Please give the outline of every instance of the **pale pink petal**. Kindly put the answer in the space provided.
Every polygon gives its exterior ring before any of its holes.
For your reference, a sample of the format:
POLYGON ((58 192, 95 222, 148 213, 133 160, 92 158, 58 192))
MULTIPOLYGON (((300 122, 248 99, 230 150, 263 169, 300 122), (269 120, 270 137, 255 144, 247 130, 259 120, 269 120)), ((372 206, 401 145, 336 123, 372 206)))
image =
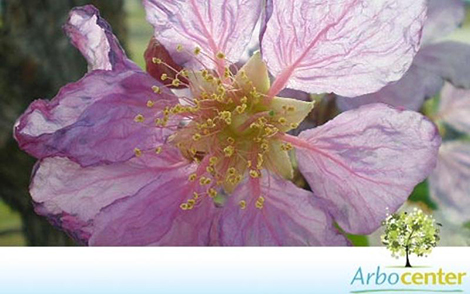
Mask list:
POLYGON ((342 113, 331 121, 319 127, 302 132, 297 139, 293 139, 299 164, 299 168, 315 195, 323 199, 328 209, 340 226, 347 232, 358 234, 369 234, 377 228, 388 212, 392 213, 405 202, 415 186, 426 178, 435 166, 441 139, 434 124, 416 112, 398 110, 382 104, 371 104, 360 108, 342 113))
POLYGON ((470 90, 460 89, 455 87, 449 83, 446 83, 441 93, 441 97, 438 112, 436 117, 450 125, 457 130, 465 133, 470 134, 470 90))
POLYGON ((460 141, 444 142, 441 147, 439 153, 439 158, 437 166, 429 178, 429 184, 431 199, 438 205, 438 209, 442 211, 448 220, 460 223, 463 223, 470 220, 470 142, 460 141))
POLYGON ((395 107, 418 111, 422 106, 426 98, 430 98, 437 94, 438 94, 444 83, 443 79, 438 75, 432 72, 423 69, 416 64, 414 62, 403 78, 395 83, 392 83, 386 86, 377 92, 356 97, 337 97, 337 105, 340 110, 344 111, 357 108, 363 105, 374 103, 384 103, 395 107))
POLYGON ((24 114, 19 118, 15 126, 15 137, 21 148, 36 158, 42 158, 52 156, 65 156, 84 165, 89 165, 101 162, 113 162, 126 160, 134 156, 134 148, 152 149, 164 143, 172 130, 157 128, 154 121, 155 116, 162 116, 162 110, 163 106, 177 103, 178 99, 169 90, 163 89, 162 93, 157 95, 152 90, 152 86, 158 83, 148 75, 140 71, 107 71, 97 70, 88 74, 78 82, 69 84, 62 88, 56 97, 50 101, 44 100, 37 100, 31 104, 24 114), (133 120, 137 114, 142 114, 145 118, 144 123, 138 123, 133 120), (157 102, 153 108, 146 107, 147 101, 152 99, 157 102))
POLYGON ((320 201, 314 198, 312 193, 297 187, 292 183, 273 176, 266 175, 261 182, 261 193, 265 199, 262 209, 255 208, 255 204, 258 198, 254 196, 249 183, 241 184, 229 198, 220 216, 220 222, 218 238, 221 245, 249 246, 294 246, 317 245, 348 245, 346 238, 337 231, 333 224, 330 216, 322 210, 320 201), (246 201, 246 209, 241 209, 238 203, 242 200, 246 201))
POLYGON ((153 181, 143 187, 131 197, 124 198, 101 210, 94 220, 94 231, 89 241, 89 245, 98 246, 157 245, 180 246, 210 245, 210 231, 214 221, 217 217, 218 212, 209 196, 201 196, 201 202, 190 210, 181 210, 180 205, 193 197, 193 192, 198 192, 200 196, 206 190, 196 182, 188 182, 188 176, 195 170, 193 166, 168 171, 158 172, 153 181))
POLYGON ((445 36, 453 32, 465 19, 465 5, 463 0, 429 0, 428 5, 427 19, 424 26, 423 35, 423 43, 429 43, 445 36))
POLYGON ((428 45, 422 48, 416 56, 414 63, 422 69, 432 74, 438 75, 444 79, 450 81, 454 86, 461 87, 470 88, 470 45, 457 42, 441 42, 434 44, 428 45))
POLYGON ((128 59, 118 40, 114 35, 110 26, 100 15, 98 9, 91 5, 85 5, 87 6, 77 7, 70 12, 68 20, 64 26, 64 30, 70 38, 72 43, 82 54, 86 59, 88 63, 90 71, 98 69, 107 70, 114 70, 126 68, 138 68, 135 64, 128 59))
POLYGON ((308 1, 304 0, 282 1, 273 0, 273 11, 267 23, 261 46, 264 57, 270 71, 277 79, 271 89, 270 96, 274 96, 286 86, 311 93, 325 93, 332 92, 345 96, 357 96, 377 91, 385 85, 402 77, 411 64, 413 58, 419 47, 426 9, 426 0, 390 0, 377 1, 363 0, 346 0, 308 1))
POLYGON ((259 0, 225 0, 217 1, 195 0, 179 0, 175 1, 165 0, 143 0, 147 15, 147 20, 154 26, 156 39, 162 43, 177 63, 183 66, 193 68, 199 68, 203 65, 209 68, 216 68, 216 62, 219 67, 223 66, 222 61, 216 57, 219 52, 224 53, 227 59, 236 63, 243 53, 251 38, 253 30, 259 18, 261 12, 263 1, 259 0), (202 50, 195 60, 193 52, 197 46, 202 50), (177 50, 178 45, 182 45, 183 51, 177 50))
POLYGON ((192 196, 187 180, 189 174, 195 170, 195 166, 189 164, 172 149, 165 150, 158 155, 148 155, 133 159, 127 162, 83 168, 68 159, 56 157, 42 160, 34 175, 30 190, 38 213, 47 217, 54 225, 64 230, 80 243, 91 245, 149 245, 161 242, 175 245, 209 243, 202 239, 209 234, 209 225, 202 226, 206 221, 211 222, 212 206, 204 204, 185 214, 179 207, 181 202, 192 196), (197 223, 193 215, 200 216, 197 223), (194 219, 193 223, 186 222, 194 219))
POLYGON ((365 104, 381 102, 396 107, 404 108, 412 110, 419 110, 426 98, 432 97, 438 94, 444 83, 445 79, 460 87, 470 88, 470 46, 462 43, 452 42, 443 42, 435 44, 424 46, 415 57, 412 65, 406 74, 398 82, 387 85, 378 92, 353 98, 343 97, 339 97, 337 101, 338 107, 343 111, 356 108, 365 104))

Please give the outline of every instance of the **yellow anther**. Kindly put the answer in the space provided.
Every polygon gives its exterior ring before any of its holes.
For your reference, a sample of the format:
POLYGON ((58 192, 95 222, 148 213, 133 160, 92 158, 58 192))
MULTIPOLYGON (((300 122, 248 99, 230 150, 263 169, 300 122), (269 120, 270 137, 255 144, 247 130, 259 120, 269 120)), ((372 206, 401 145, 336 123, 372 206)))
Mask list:
POLYGON ((197 55, 200 54, 201 50, 201 48, 197 46, 196 46, 193 52, 196 56, 197 55))
POLYGON ((210 157, 209 161, 210 165, 214 165, 218 162, 218 158, 214 156, 212 157, 210 157))
POLYGON ((172 85, 176 87, 180 86, 181 82, 179 79, 175 79, 172 81, 172 85))
POLYGON ((240 114, 241 114, 246 110, 247 106, 244 102, 243 104, 236 107, 236 111, 240 114))
POLYGON ((196 201, 193 199, 189 199, 187 202, 189 205, 194 206, 195 203, 196 205, 196 201))
POLYGON ((207 185, 211 183, 213 181, 209 178, 203 177, 201 177, 199 181, 199 184, 202 185, 207 185))
POLYGON ((213 167, 209 166, 207 168, 206 166, 206 171, 209 173, 214 173, 214 171, 215 171, 213 167))
POLYGON ((281 116, 278 120, 279 123, 283 125, 286 123, 287 123, 287 122, 286 118, 282 117, 281 116))
POLYGON ((155 151, 156 154, 160 154, 162 151, 162 147, 160 146, 156 148, 155 151))
POLYGON ((168 79, 168 75, 165 73, 164 72, 161 76, 161 80, 164 81, 167 79, 168 79))
POLYGON ((223 150, 226 157, 231 157, 233 154, 235 150, 233 146, 228 146, 223 149, 223 150))
POLYGON ((218 52, 216 56, 218 59, 224 59, 225 58, 225 54, 221 52, 218 52))
POLYGON ((226 66, 224 73, 224 77, 226 78, 230 77, 231 73, 229 68, 227 67, 226 66))
POLYGON ((212 182, 213 181, 209 178, 206 178, 204 184, 207 185, 211 184, 212 182))
POLYGON ((263 196, 259 196, 257 201, 262 202, 260 203, 264 203, 265 199, 263 196))
POLYGON ((188 180, 191 181, 195 181, 197 177, 197 174, 195 173, 191 174, 190 173, 188 180))
POLYGON ((252 162, 253 161, 249 160, 247 162, 247 166, 249 169, 252 165, 252 162))
POLYGON ((193 135, 192 138, 194 141, 197 141, 201 139, 201 135, 198 133, 197 133, 193 135))
POLYGON ((264 205, 264 203, 258 201, 255 203, 255 207, 258 209, 262 209, 264 205))
POLYGON ((239 203, 240 209, 246 209, 246 201, 245 200, 241 200, 239 203))
POLYGON ((241 98, 240 101, 242 104, 246 104, 248 100, 249 99, 245 96, 241 98))
POLYGON ((158 119, 155 119, 155 124, 158 126, 163 124, 163 122, 160 118, 156 118, 158 119))
POLYGON ((176 48, 177 52, 179 52, 183 51, 183 46, 180 44, 178 44, 176 48))
POLYGON ((229 175, 234 175, 236 173, 236 169, 234 167, 230 167, 227 171, 229 175))
POLYGON ((215 125, 212 119, 208 118, 210 119, 206 119, 208 120, 206 121, 207 125, 209 128, 213 128, 215 125))
POLYGON ((261 175, 260 174, 257 170, 250 170, 250 171, 249 173, 252 178, 257 178, 261 175))
POLYGON ((161 93, 161 88, 157 86, 152 86, 152 88, 153 92, 157 94, 161 93))
POLYGON ((162 62, 163 61, 159 58, 153 57, 152 60, 153 63, 156 64, 161 64, 162 62))
POLYGON ((214 189, 212 188, 208 190, 208 193, 211 198, 213 198, 217 196, 217 191, 214 189))
POLYGON ((134 120, 135 122, 139 122, 140 123, 144 121, 144 116, 141 114, 139 114, 135 116, 134 120))
POLYGON ((192 155, 194 156, 197 152, 197 150, 193 147, 192 146, 189 150, 192 155))
POLYGON ((147 105, 148 108, 150 108, 154 106, 155 102, 151 101, 153 100, 148 100, 146 105, 147 105))
POLYGON ((297 123, 291 123, 290 126, 293 130, 294 129, 298 127, 300 125, 297 123))
POLYGON ((269 150, 269 146, 268 143, 264 142, 260 145, 260 148, 265 152, 269 150))
POLYGON ((235 139, 231 137, 229 137, 228 136, 227 141, 229 144, 234 144, 235 143, 235 139))
POLYGON ((180 75, 184 77, 188 77, 189 75, 189 71, 186 69, 184 69, 180 71, 180 75))
POLYGON ((184 210, 188 210, 188 204, 186 203, 182 203, 180 206, 181 209, 184 210))
POLYGON ((293 149, 293 147, 291 143, 286 143, 281 145, 281 150, 284 151, 289 151, 293 149))
POLYGON ((250 125, 250 129, 260 128, 260 125, 257 123, 251 123, 250 125))
POLYGON ((138 148, 134 148, 134 152, 135 156, 140 157, 142 155, 142 151, 138 148))
POLYGON ((199 194, 197 192, 193 192, 193 199, 197 200, 199 198, 199 194))
POLYGON ((201 76, 204 78, 206 78, 208 74, 208 70, 205 70, 205 69, 201 71, 201 76))

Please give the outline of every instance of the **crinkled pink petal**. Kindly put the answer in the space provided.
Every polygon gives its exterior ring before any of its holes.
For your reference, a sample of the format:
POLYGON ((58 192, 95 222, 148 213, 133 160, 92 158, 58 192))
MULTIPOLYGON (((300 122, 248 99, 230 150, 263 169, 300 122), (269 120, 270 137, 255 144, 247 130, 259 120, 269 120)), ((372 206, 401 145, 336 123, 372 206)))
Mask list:
POLYGON ((339 96, 336 101, 338 108, 342 111, 344 111, 357 108, 363 105, 374 103, 384 103, 395 107, 418 111, 422 106, 426 98, 432 97, 438 93, 442 87, 444 83, 443 79, 434 73, 423 69, 414 63, 403 77, 398 82, 389 84, 377 92, 352 98, 339 96))
POLYGON ((175 1, 165 0, 143 0, 147 15, 147 20, 154 26, 156 39, 162 43, 177 63, 183 66, 191 68, 201 68, 202 65, 209 68, 223 67, 222 61, 215 56, 222 51, 228 60, 236 63, 243 53, 251 38, 253 30, 259 18, 261 12, 263 1, 259 0, 226 0, 216 1, 194 0, 179 0, 175 1), (193 52, 197 46, 203 51, 195 58, 193 52), (181 44, 184 50, 179 52, 176 47, 181 44))
POLYGON ((411 64, 413 58, 419 47, 426 9, 426 0, 390 0, 377 1, 363 0, 339 0, 315 1, 298 0, 286 1, 272 0, 273 10, 266 27, 261 46, 264 57, 270 71, 276 78, 269 96, 274 96, 286 86, 311 93, 325 93, 332 92, 345 96, 357 96, 377 91, 385 85, 402 77, 411 64))
POLYGON ((435 166, 441 139, 434 124, 418 113, 410 111, 401 111, 382 104, 371 104, 360 108, 342 113, 331 121, 319 127, 302 132, 299 136, 300 140, 296 143, 299 168, 315 195, 324 200, 327 208, 341 227, 348 232, 358 234, 368 234, 378 228, 388 212, 392 213, 404 203, 416 185, 427 177, 435 166))
POLYGON ((241 184, 229 198, 220 216, 218 239, 221 245, 240 246, 294 246, 317 245, 348 245, 346 238, 337 231, 333 224, 330 216, 322 210, 319 200, 314 198, 312 193, 297 187, 291 182, 272 176, 266 175, 261 182, 261 194, 265 199, 263 208, 259 209, 254 206, 258 198, 254 196, 252 189, 248 183, 241 184), (242 199, 246 201, 246 208, 241 210, 239 203, 242 199))
POLYGON ((94 230, 88 244, 93 246, 110 245, 116 246, 131 245, 135 246, 150 245, 160 245, 183 246, 210 245, 210 231, 217 216, 218 212, 209 196, 202 196, 205 191, 197 182, 188 182, 188 176, 195 170, 195 166, 191 165, 171 170, 158 172, 152 181, 145 186, 141 186, 139 190, 131 197, 121 199, 101 210, 94 220, 94 230), (190 210, 181 210, 180 205, 193 197, 193 192, 198 192, 202 201, 190 210))
POLYGON ((97 69, 106 70, 114 70, 126 68, 138 68, 133 62, 128 59, 124 51, 120 45, 117 39, 114 35, 110 26, 100 15, 98 9, 91 5, 85 5, 87 6, 77 7, 70 12, 68 20, 64 26, 64 30, 70 38, 72 43, 82 54, 88 62, 90 72, 97 69))
POLYGON ((429 184, 431 199, 437 203, 439 209, 445 214, 447 219, 455 222, 462 223, 470 220, 470 142, 460 141, 453 141, 449 142, 444 142, 441 147, 439 153, 439 159, 436 168, 429 178, 429 184))
POLYGON ((64 156, 78 162, 82 165, 89 165, 101 162, 114 162, 126 160, 134 156, 134 148, 146 149, 153 148, 163 144, 172 130, 155 127, 154 118, 162 115, 163 106, 177 103, 178 99, 168 90, 164 90, 162 94, 155 95, 150 87, 158 82, 143 72, 127 71, 105 71, 97 70, 88 74, 78 82, 69 84, 62 88, 56 97, 50 101, 44 100, 37 100, 30 105, 26 111, 18 120, 15 126, 15 137, 21 148, 33 156, 39 159, 52 156, 64 156), (145 118, 144 123, 138 123, 133 120, 137 114, 142 114, 145 118), (146 106, 148 99, 153 99, 157 102, 154 107, 150 108, 146 106))
POLYGON ((441 98, 439 108, 437 113, 436 118, 443 121, 447 123, 457 130, 465 133, 470 134, 470 90, 464 89, 460 89, 455 87, 449 83, 446 83, 441 93, 441 98))
POLYGON ((35 203, 36 212, 47 217, 56 226, 64 230, 79 242, 85 244, 94 231, 94 219, 103 208, 113 203, 117 200, 136 195, 143 187, 158 184, 162 174, 180 174, 188 164, 177 151, 168 146, 158 156, 154 154, 144 154, 143 156, 126 162, 87 167, 83 168, 78 164, 65 158, 59 157, 45 158, 38 163, 30 187, 30 192, 35 203))
POLYGON ((453 32, 465 19, 465 5, 463 0, 429 0, 428 5, 427 19, 424 26, 423 35, 423 44, 429 43, 445 36, 453 32))

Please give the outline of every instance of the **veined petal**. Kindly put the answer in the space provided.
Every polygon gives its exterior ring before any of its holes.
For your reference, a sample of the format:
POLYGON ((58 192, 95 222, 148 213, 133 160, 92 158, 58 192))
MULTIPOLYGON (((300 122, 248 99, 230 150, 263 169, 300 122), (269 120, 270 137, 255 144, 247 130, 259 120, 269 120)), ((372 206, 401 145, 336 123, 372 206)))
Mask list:
POLYGON ((46 216, 56 226, 64 230, 80 243, 87 244, 89 238, 94 232, 94 220, 103 208, 111 204, 117 200, 136 195, 143 188, 150 184, 160 183, 163 174, 179 175, 188 165, 174 149, 165 149, 158 155, 144 155, 140 158, 135 158, 127 162, 88 167, 84 168, 70 160, 60 157, 46 158, 40 161, 34 174, 30 188, 30 192, 35 203, 37 213, 46 216))
POLYGON ((118 40, 114 35, 110 26, 100 15, 98 9, 91 5, 85 5, 87 6, 77 7, 70 12, 68 20, 64 26, 64 30, 70 38, 72 43, 82 54, 86 58, 90 71, 99 69, 104 70, 114 70, 126 68, 138 68, 133 62, 128 59, 118 40))
POLYGON ((438 209, 443 212, 447 219, 460 223, 463 223, 470 220, 470 142, 460 141, 454 141, 452 142, 444 142, 441 147, 439 153, 439 158, 436 169, 434 170, 429 179, 429 185, 431 198, 437 203, 438 209))
POLYGON ((460 89, 455 87, 449 83, 446 83, 441 93, 441 97, 440 101, 439 108, 437 115, 437 119, 446 122, 457 130, 465 133, 470 134, 470 90, 460 89))
POLYGON ((400 111, 382 104, 371 104, 358 109, 345 112, 320 127, 302 132, 298 139, 292 138, 298 159, 299 168, 315 195, 323 199, 328 209, 340 226, 347 232, 358 234, 369 234, 377 228, 388 212, 392 213, 404 203, 416 185, 427 177, 435 166, 441 140, 435 125, 418 113, 410 111, 400 111))
POLYGON ((357 108, 363 105, 374 103, 384 103, 395 107, 418 111, 422 106, 426 98, 432 97, 437 94, 438 94, 444 83, 443 79, 438 75, 432 72, 423 69, 414 63, 403 77, 403 78, 395 83, 392 83, 386 86, 377 92, 356 97, 351 98, 347 97, 337 97, 337 105, 340 110, 344 111, 357 108))
POLYGON ((264 200, 262 209, 257 208, 255 203, 259 200, 253 194, 249 184, 241 184, 229 198, 220 216, 219 241, 221 245, 242 246, 273 246, 277 245, 284 246, 327 245, 348 245, 347 240, 335 228, 329 215, 323 211, 318 201, 315 200, 311 192, 299 188, 290 182, 278 178, 274 176, 266 176, 261 183, 260 190, 264 200), (240 208, 240 201, 245 201, 246 208, 240 208))
POLYGON ((194 0, 179 0, 175 1, 165 0, 143 0, 147 15, 147 20, 155 27, 155 38, 162 43, 177 63, 188 68, 199 68, 203 65, 209 68, 223 68, 222 60, 217 58, 218 53, 222 52, 229 61, 237 62, 251 38, 253 30, 260 16, 263 0, 230 0, 216 1, 194 0), (193 52, 197 46, 202 51, 197 57, 202 63, 195 59, 193 52), (179 44, 183 50, 178 50, 179 44))
POLYGON ((427 44, 451 33, 463 22, 465 17, 465 5, 463 0, 429 0, 428 6, 427 18, 424 27, 422 44, 427 44))
POLYGON ((270 71, 276 78, 270 91, 270 98, 286 87, 301 90, 311 93, 323 93, 332 92, 345 96, 357 96, 377 91, 385 85, 402 77, 411 64, 413 57, 418 50, 426 9, 426 1, 390 0, 379 1, 363 0, 346 0, 310 1, 302 0, 284 1, 272 0, 273 10, 267 23, 261 46, 263 55, 270 71))
POLYGON ((164 128, 156 128, 154 118, 161 115, 164 106, 177 103, 178 99, 169 90, 163 89, 161 94, 155 94, 152 90, 152 86, 158 84, 153 78, 140 71, 104 71, 98 70, 90 73, 76 83, 72 83, 63 87, 56 97, 50 101, 44 100, 37 100, 31 104, 24 114, 19 118, 15 126, 15 137, 21 148, 33 156, 39 159, 52 156, 63 156, 68 157, 84 166, 104 162, 114 162, 126 160, 134 156, 134 148, 146 149, 155 148, 163 144, 172 130, 164 128), (133 121, 139 113, 144 117, 146 121, 140 123, 133 121), (147 102, 153 99, 155 103, 154 107, 147 107, 147 102))
POLYGON ((131 197, 124 198, 101 210, 94 220, 94 231, 88 243, 93 246, 109 245, 128 246, 156 245, 181 246, 210 245, 210 231, 218 213, 212 201, 197 182, 188 182, 188 176, 195 171, 195 166, 191 165, 168 171, 159 172, 152 182, 142 188, 131 197), (199 201, 192 209, 182 210, 181 205, 194 197, 193 192, 199 193, 199 201))

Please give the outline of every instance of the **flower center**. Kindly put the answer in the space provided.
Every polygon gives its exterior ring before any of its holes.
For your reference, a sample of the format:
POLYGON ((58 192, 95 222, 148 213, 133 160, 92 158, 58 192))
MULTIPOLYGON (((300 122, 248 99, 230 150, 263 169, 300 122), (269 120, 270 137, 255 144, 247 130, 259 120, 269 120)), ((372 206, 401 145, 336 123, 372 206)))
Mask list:
MULTIPOLYGON (((169 142, 178 148, 185 157, 198 164, 197 171, 189 176, 188 181, 192 182, 190 186, 198 185, 203 186, 210 197, 216 197, 221 188, 229 195, 246 178, 256 182, 263 175, 262 171, 266 169, 285 178, 292 178, 293 171, 288 151, 292 150, 292 145, 279 139, 282 134, 296 127, 313 107, 313 103, 278 97, 271 99, 265 99, 269 90, 269 80, 266 67, 258 52, 239 71, 231 70, 234 66, 224 67, 215 71, 208 70, 196 71, 182 70, 177 72, 173 78, 163 73, 161 81, 170 80, 173 86, 186 85, 191 92, 191 97, 180 97, 180 104, 165 107, 162 116, 156 119, 157 126, 166 127, 175 120, 181 122, 177 130, 169 137, 169 142)), ((193 209, 201 200, 201 194, 194 192, 193 197, 180 205, 183 210, 193 209)), ((263 195, 252 195, 258 198, 255 208, 262 209, 264 200, 263 195)), ((240 208, 245 209, 247 201, 240 201, 240 208)), ((215 58, 222 59, 226 58, 222 53, 215 58)), ((154 92, 158 94, 161 88, 155 87, 154 92)), ((156 59, 155 63, 162 63, 161 59, 156 59)), ((136 121, 144 119, 137 116, 136 121)), ((216 64, 225 64, 225 60, 216 64)))

